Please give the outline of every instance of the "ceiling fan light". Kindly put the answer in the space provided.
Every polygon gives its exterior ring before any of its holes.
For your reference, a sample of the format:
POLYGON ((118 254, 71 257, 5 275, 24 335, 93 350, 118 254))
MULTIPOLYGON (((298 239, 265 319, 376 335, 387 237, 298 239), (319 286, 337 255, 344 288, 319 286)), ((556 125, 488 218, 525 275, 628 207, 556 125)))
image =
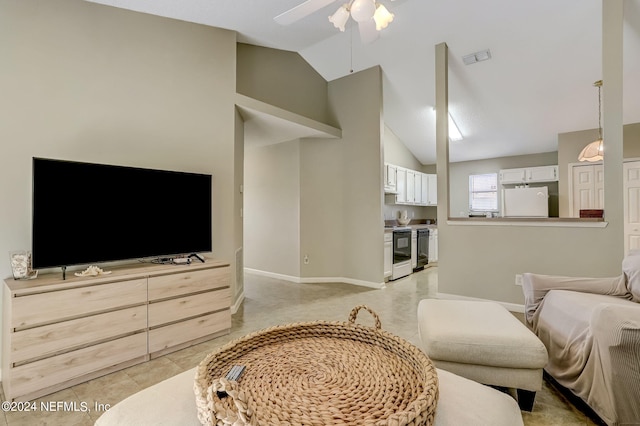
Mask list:
POLYGON ((343 5, 331 16, 329 16, 329 22, 333 23, 334 27, 339 29, 341 32, 345 32, 345 26, 349 18, 349 11, 347 5, 343 5))
POLYGON ((357 22, 362 22, 372 19, 376 11, 375 0, 354 0, 351 6, 351 17, 357 22))
POLYGON ((388 11, 384 5, 378 4, 374 15, 374 19, 376 23, 376 30, 380 31, 388 26, 389 23, 393 21, 395 15, 388 11))
POLYGON ((603 141, 604 140, 600 139, 590 143, 586 146, 583 149, 579 155, 578 159, 581 161, 594 162, 603 160, 603 141))

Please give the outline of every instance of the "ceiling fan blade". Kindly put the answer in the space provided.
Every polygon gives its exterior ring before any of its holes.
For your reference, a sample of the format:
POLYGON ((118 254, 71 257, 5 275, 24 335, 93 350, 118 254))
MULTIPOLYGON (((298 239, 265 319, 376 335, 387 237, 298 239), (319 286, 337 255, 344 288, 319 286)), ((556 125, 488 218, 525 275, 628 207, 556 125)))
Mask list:
POLYGON ((306 1, 291 9, 282 13, 274 18, 276 22, 282 25, 289 25, 305 17, 330 4, 336 0, 306 0, 306 1))
POLYGON ((379 38, 379 32, 376 28, 376 24, 373 18, 365 21, 358 22, 358 24, 361 41, 364 44, 368 44, 373 42, 379 38))

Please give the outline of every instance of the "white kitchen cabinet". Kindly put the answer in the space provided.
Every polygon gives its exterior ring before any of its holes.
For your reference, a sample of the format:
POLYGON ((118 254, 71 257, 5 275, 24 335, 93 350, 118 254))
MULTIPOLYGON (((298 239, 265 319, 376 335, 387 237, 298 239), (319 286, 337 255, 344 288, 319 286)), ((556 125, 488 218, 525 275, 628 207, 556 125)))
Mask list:
POLYGON ((604 209, 604 170, 602 164, 589 164, 571 166, 569 180, 571 187, 569 192, 570 196, 569 204, 571 217, 579 217, 579 213, 581 209, 604 209))
POLYGON ((533 183, 558 181, 558 165, 551 165, 545 166, 524 168, 506 169, 500 170, 499 176, 500 176, 500 184, 514 184, 533 183))
POLYGON ((545 166, 526 168, 526 174, 527 182, 549 182, 558 181, 558 165, 550 165, 549 166, 545 166))
POLYGON ((437 178, 436 174, 428 174, 398 166, 386 163, 384 169, 384 180, 385 184, 384 188, 384 192, 388 194, 395 194, 395 204, 406 205, 429 206, 433 206, 437 205, 437 178), (395 190, 392 190, 393 185, 395 185, 395 190))
POLYGON ((414 172, 414 203, 417 205, 424 205, 425 201, 422 196, 422 179, 423 173, 418 172, 414 172))
POLYGON ((384 192, 394 194, 397 192, 396 182, 397 184, 397 166, 390 164, 385 164, 384 169, 384 182, 385 180, 384 192))
POLYGON ((411 243, 411 268, 414 269, 417 267, 417 230, 413 228, 412 232, 411 243))
POLYGON ((410 204, 415 203, 415 178, 416 172, 411 170, 406 170, 406 183, 407 181, 406 190, 406 202, 410 204))
POLYGON ((438 262, 438 229, 430 229, 429 238, 429 242, 428 263, 438 262))
POLYGON ((501 184, 517 184, 524 183, 526 179, 526 169, 522 168, 516 169, 508 169, 500 170, 499 176, 501 184))
POLYGON ((384 257, 384 278, 388 278, 392 275, 393 253, 392 247, 393 245, 393 234, 390 232, 386 232, 384 235, 384 251, 383 249, 384 257))
POLYGON ((396 204, 403 204, 407 203, 407 170, 402 168, 398 167, 396 173, 396 204))
POLYGON ((421 176, 421 197, 422 205, 428 205, 429 201, 429 193, 428 195, 429 187, 429 175, 423 173, 421 176))
MULTIPOLYGON (((425 204, 429 206, 433 206, 437 205, 437 174, 426 174, 427 180, 427 189, 426 193, 425 204)), ((424 179, 423 184, 424 186, 424 179)), ((424 194, 424 188, 423 191, 424 194)))

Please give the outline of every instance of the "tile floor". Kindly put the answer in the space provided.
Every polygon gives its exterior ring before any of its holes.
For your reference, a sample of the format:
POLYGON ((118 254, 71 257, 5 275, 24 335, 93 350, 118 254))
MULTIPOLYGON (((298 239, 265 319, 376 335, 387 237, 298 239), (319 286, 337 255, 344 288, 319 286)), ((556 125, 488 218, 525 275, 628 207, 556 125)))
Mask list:
MULTIPOLYGON (((415 322, 417 305, 421 299, 434 296, 437 292, 437 266, 388 284, 384 290, 377 290, 345 284, 326 283, 312 284, 297 284, 251 274, 245 275, 245 301, 237 313, 233 315, 231 333, 227 335, 91 381, 51 394, 36 401, 38 412, 0 412, 0 425, 66 425, 92 425, 105 406, 114 404, 136 392, 197 365, 209 352, 233 339, 238 338, 248 333, 273 325, 316 320, 331 320, 346 321, 350 310, 356 305, 367 304, 379 315, 384 329, 402 337, 419 346, 419 341, 415 322), (45 412, 39 410, 41 401, 49 402, 50 410, 45 412)), ((534 410, 530 413, 522 412, 525 425, 594 425, 587 416, 577 409, 557 390, 545 382, 544 389, 537 395, 534 410)), ((357 320, 364 324, 374 324, 367 312, 361 311, 357 320)))

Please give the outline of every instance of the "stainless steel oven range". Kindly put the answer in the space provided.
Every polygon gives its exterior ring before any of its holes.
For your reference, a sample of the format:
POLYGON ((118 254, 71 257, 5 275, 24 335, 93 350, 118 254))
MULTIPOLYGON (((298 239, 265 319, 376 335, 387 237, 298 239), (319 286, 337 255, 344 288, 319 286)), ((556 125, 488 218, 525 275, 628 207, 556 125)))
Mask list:
POLYGON ((428 251, 429 249, 429 231, 428 227, 423 229, 417 229, 417 264, 414 270, 420 270, 424 268, 428 263, 428 259, 429 255, 428 251))
POLYGON ((396 227, 393 231, 393 257, 392 274, 391 279, 394 280, 408 275, 412 273, 411 258, 411 227, 396 227))

